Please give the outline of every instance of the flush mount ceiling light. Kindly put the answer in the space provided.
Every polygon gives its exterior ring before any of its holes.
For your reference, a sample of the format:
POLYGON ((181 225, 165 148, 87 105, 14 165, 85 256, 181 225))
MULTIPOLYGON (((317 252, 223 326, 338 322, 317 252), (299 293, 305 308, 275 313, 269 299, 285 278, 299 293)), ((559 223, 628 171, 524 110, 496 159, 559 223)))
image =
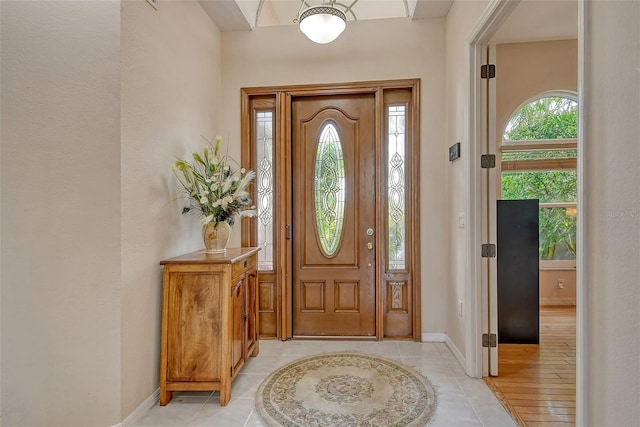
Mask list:
POLYGON ((316 43, 323 44, 329 43, 333 41, 343 32, 346 27, 346 18, 345 14, 334 6, 335 1, 332 0, 330 4, 309 7, 303 11, 305 0, 302 0, 302 4, 300 9, 298 18, 294 22, 299 22, 300 30, 311 40, 316 43))

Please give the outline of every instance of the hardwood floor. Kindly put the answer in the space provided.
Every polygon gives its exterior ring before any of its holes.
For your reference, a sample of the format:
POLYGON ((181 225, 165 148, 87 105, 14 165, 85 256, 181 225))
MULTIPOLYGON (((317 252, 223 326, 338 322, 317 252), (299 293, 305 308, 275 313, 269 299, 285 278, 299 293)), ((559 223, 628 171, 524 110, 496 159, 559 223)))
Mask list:
POLYGON ((576 358, 576 312, 574 306, 546 306, 540 308, 540 345, 499 344, 499 364, 497 377, 486 377, 485 381, 492 389, 498 398, 520 426, 533 427, 541 426, 550 427, 562 427, 575 426, 576 402, 575 368, 576 358))

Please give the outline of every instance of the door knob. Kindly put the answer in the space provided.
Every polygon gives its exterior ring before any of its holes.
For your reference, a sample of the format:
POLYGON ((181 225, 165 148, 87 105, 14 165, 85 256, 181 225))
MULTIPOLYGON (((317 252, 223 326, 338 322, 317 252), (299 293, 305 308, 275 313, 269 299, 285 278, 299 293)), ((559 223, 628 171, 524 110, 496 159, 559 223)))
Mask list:
POLYGON ((373 243, 369 242, 368 244, 367 242, 367 248, 370 250, 374 249, 373 248, 373 243))

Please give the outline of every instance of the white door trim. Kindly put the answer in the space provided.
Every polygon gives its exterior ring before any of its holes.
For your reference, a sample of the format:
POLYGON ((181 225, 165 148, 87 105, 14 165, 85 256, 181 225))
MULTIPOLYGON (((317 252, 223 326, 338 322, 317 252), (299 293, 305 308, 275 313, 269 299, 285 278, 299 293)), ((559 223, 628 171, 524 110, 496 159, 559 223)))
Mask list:
POLYGON ((578 0, 578 80, 579 120, 577 160, 577 175, 578 183, 577 206, 579 214, 577 222, 576 296, 576 426, 589 426, 587 403, 588 390, 589 386, 587 364, 588 360, 588 303, 587 290, 588 284, 586 270, 588 264, 587 255, 587 237, 586 222, 587 214, 586 203, 588 183, 586 168, 587 163, 585 145, 587 138, 586 107, 589 102, 589 95, 586 90, 587 86, 586 52, 590 41, 588 37, 588 29, 589 3, 585 0, 578 0))
POLYGON ((465 327, 466 374, 478 378, 488 375, 487 350, 482 348, 481 336, 486 323, 482 320, 488 318, 488 304, 487 300, 488 288, 486 271, 480 253, 483 235, 486 235, 486 227, 483 225, 481 171, 479 160, 486 142, 486 107, 483 103, 485 88, 479 75, 479 70, 486 57, 486 47, 490 39, 521 0, 492 0, 472 30, 467 40, 468 57, 469 107, 468 113, 469 121, 468 131, 469 151, 467 166, 468 177, 466 210, 469 214, 469 226, 467 230, 467 282, 465 290, 465 299, 469 301, 465 327))

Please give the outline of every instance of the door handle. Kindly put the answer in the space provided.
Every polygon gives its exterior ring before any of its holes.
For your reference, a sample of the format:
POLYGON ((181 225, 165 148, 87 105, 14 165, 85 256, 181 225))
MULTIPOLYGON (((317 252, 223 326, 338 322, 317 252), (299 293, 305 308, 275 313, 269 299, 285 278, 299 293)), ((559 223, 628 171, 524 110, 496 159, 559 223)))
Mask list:
POLYGON ((372 250, 373 248, 373 243, 369 242, 367 244, 367 249, 372 250))

